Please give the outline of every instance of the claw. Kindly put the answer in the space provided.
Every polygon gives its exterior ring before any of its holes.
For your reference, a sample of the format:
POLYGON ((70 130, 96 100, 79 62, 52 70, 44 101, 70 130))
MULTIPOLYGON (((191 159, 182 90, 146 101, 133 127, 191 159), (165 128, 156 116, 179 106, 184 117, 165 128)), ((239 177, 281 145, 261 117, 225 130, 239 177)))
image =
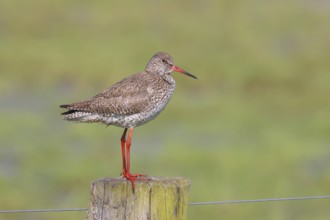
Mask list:
POLYGON ((150 179, 145 176, 147 175, 141 174, 132 174, 123 172, 122 175, 124 178, 131 182, 133 192, 134 194, 134 189, 135 189, 134 185, 134 181, 137 180, 148 180, 150 179))

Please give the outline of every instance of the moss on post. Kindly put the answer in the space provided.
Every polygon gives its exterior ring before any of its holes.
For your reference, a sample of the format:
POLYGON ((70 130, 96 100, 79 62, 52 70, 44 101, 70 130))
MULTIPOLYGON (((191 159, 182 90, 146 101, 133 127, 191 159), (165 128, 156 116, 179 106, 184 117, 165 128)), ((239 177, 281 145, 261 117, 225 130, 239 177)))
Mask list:
POLYGON ((150 220, 182 220, 186 219, 188 199, 188 194, 190 183, 189 179, 181 177, 176 177, 172 178, 166 177, 147 177, 151 180, 143 181, 135 180, 135 192, 133 194, 130 182, 122 178, 105 178, 94 181, 91 186, 91 200, 88 212, 88 220, 150 220))

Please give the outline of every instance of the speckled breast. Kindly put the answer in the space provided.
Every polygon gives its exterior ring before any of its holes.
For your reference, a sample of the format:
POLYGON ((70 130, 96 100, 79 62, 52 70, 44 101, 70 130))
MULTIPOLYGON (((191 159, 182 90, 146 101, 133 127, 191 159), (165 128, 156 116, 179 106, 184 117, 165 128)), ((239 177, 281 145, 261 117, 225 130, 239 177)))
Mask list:
POLYGON ((146 103, 146 108, 141 112, 129 115, 113 115, 109 117, 104 117, 102 121, 106 124, 111 125, 128 128, 132 127, 136 127, 144 124, 155 118, 157 116, 162 112, 173 94, 175 87, 175 81, 173 84, 169 85, 165 88, 163 87, 157 91, 150 91, 158 88, 149 87, 147 88, 148 92, 154 94, 150 99, 148 103, 146 103))

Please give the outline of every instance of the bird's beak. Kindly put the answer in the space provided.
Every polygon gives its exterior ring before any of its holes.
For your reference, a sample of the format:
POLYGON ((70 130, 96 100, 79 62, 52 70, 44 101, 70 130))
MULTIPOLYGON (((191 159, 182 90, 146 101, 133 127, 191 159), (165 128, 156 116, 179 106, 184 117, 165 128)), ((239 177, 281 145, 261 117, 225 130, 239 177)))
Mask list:
POLYGON ((173 65, 171 69, 176 72, 178 72, 191 77, 196 79, 198 78, 193 75, 180 68, 177 66, 173 65))

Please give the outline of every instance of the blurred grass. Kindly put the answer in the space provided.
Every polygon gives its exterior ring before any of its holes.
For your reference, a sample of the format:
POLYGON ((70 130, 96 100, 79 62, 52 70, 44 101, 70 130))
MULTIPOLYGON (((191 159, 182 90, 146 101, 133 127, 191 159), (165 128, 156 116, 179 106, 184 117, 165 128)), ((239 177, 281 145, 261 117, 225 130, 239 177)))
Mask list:
MULTIPOLYGON (((0 209, 20 209, 86 207, 89 196, 88 187, 92 180, 107 176, 118 176, 121 169, 119 139, 122 129, 97 125, 73 124, 62 122, 57 105, 88 98, 129 74, 143 69, 148 59, 158 50, 166 51, 173 55, 178 65, 197 76, 197 81, 174 74, 177 81, 177 90, 165 111, 153 122, 135 130, 132 151, 132 168, 135 172, 166 176, 188 176, 192 181, 190 201, 206 201, 316 195, 329 194, 330 174, 330 120, 329 116, 330 48, 330 4, 326 1, 222 1, 97 1, 16 1, 2 0, 0 4, 0 170, 0 209)), ((328 200, 316 201, 221 206, 190 207, 188 219, 322 219, 329 219, 328 200)), ((86 213, 61 213, 57 214, 1 214, 0 219, 82 219, 86 213)))

